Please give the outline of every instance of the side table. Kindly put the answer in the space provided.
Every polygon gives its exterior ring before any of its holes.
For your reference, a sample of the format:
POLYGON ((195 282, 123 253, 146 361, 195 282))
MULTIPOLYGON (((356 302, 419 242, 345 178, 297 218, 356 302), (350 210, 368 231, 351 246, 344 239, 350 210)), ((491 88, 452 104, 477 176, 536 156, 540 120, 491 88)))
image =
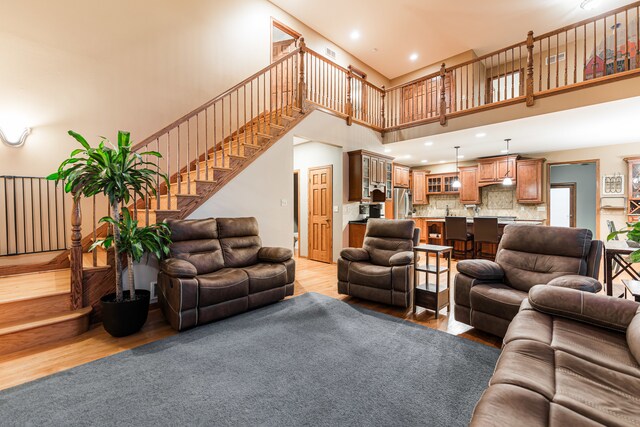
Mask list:
POLYGON ((447 307, 447 311, 450 311, 450 292, 451 262, 453 247, 436 245, 423 244, 414 247, 414 286, 412 300, 412 309, 414 314, 416 311, 416 305, 434 311, 436 320, 442 308, 447 307), (421 253, 425 254, 425 260, 424 264, 420 264, 418 260, 421 253), (430 255, 435 255, 435 264, 430 264, 430 255), (424 282, 419 281, 420 273, 424 273, 424 282), (446 274, 446 281, 443 283, 441 279, 441 274, 446 274), (443 257, 446 261, 446 266, 440 265, 443 257), (434 276, 431 282, 430 275, 434 276))

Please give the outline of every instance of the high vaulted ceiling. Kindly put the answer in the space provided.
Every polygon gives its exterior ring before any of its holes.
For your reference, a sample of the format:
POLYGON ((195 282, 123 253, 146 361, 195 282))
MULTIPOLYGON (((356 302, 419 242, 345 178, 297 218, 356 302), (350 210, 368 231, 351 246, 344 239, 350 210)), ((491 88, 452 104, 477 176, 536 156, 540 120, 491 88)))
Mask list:
POLYGON ((589 11, 580 8, 581 0, 365 0, 269 0, 274 4, 291 14, 387 77, 391 79, 472 49, 481 55, 524 40, 529 29, 541 34, 633 2, 628 0, 597 0, 597 7, 589 11), (355 41, 350 36, 355 29, 361 36, 355 41), (418 53, 418 59, 412 62, 408 58, 413 53, 418 53))

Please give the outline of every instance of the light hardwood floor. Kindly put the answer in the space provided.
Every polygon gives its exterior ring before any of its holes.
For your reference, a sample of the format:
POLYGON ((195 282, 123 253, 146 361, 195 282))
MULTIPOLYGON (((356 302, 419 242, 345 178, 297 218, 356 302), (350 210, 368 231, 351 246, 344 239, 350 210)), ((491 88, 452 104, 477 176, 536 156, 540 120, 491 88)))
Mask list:
MULTIPOLYGON (((176 334, 163 319, 160 311, 156 309, 150 312, 148 321, 140 332, 131 336, 117 339, 108 335, 100 325, 82 335, 35 349, 26 350, 0 357, 0 389, 8 388, 136 347, 176 334)), ((338 294, 336 282, 337 273, 335 264, 327 264, 316 262, 303 258, 297 258, 295 293, 294 297, 309 292, 315 292, 381 312, 429 327, 496 347, 501 346, 501 339, 475 330, 453 319, 453 314, 442 310, 439 319, 435 319, 433 311, 419 309, 414 316, 409 309, 402 309, 369 302, 338 294)))

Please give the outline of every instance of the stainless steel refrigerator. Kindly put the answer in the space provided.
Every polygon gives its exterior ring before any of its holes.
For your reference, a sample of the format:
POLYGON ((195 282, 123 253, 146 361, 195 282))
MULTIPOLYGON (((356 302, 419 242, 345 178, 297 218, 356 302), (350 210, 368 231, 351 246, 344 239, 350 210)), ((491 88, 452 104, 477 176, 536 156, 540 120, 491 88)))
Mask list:
POLYGON ((411 193, 409 189, 399 188, 394 188, 393 193, 393 211, 395 219, 402 219, 411 218, 413 209, 412 204, 411 193))

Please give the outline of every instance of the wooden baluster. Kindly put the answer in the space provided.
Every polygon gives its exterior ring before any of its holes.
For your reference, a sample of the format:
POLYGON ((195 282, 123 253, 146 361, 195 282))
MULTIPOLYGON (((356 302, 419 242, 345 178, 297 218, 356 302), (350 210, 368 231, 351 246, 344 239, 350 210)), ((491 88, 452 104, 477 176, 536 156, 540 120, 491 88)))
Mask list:
MULTIPOLYGON (((160 197, 161 193, 160 188, 160 175, 156 173, 156 210, 160 210, 160 197)), ((160 158, 156 156, 155 160, 158 172, 160 169, 160 158)), ((156 138, 156 151, 160 153, 160 149, 159 138, 160 137, 156 138)))
MULTIPOLYGON (((171 151, 170 138, 170 131, 168 131, 166 135, 167 135, 167 145, 166 143, 167 153, 166 163, 167 169, 167 175, 170 180, 171 174, 171 166, 170 155, 171 151)), ((171 186, 167 186, 167 192, 168 208, 166 209, 171 209, 171 186)), ((179 178, 179 173, 176 180, 177 182, 179 178)))
POLYGON ((550 43, 551 37, 547 37, 547 61, 546 65, 547 75, 547 90, 549 90, 551 86, 550 87, 551 70, 550 72, 551 67, 550 60, 550 51, 551 51, 550 47, 550 43))
POLYGON ((577 52, 578 48, 577 31, 577 27, 574 27, 574 51, 573 80, 572 82, 573 84, 577 83, 577 52))
MULTIPOLYGON (((225 128, 224 107, 225 103, 224 102, 224 96, 221 100, 221 155, 221 167, 225 167, 225 151, 224 147, 225 135, 225 128)), ((217 153, 216 155, 216 160, 217 158, 217 153)))
MULTIPOLYGON (((604 57, 603 59, 604 63, 604 69, 603 73, 605 77, 607 74, 607 26, 606 22, 607 18, 606 15, 603 19, 603 29, 604 49, 603 53, 604 57)), ((594 63, 594 70, 595 68, 595 61, 594 63)), ((594 76, 595 78, 595 74, 594 72, 594 76)))
MULTIPOLYGON (((209 163, 208 134, 209 134, 208 130, 209 126, 208 113, 208 106, 205 110, 205 133, 204 137, 205 141, 205 180, 209 181, 209 163)), ((215 154, 215 144, 214 146, 214 156, 215 154)))
POLYGON ((542 67, 542 46, 543 42, 541 38, 539 41, 539 66, 538 91, 541 92, 542 90, 542 76, 543 72, 542 67))
POLYGON ((73 203, 71 213, 71 243, 70 256, 71 278, 71 285, 70 306, 73 311, 83 307, 83 261, 82 238, 82 216, 80 203, 80 199, 75 198, 77 193, 73 192, 73 203))
POLYGON ((187 142, 186 146, 187 180, 187 194, 191 194, 191 165, 192 163, 190 157, 190 120, 189 118, 186 122, 187 126, 187 142))
POLYGON ((628 32, 628 23, 629 25, 628 16, 628 10, 629 9, 625 10, 625 38, 624 47, 625 51, 624 60, 624 71, 627 71, 630 64, 628 66, 628 64, 630 57, 629 53, 628 32))
POLYGON ((305 110, 306 91, 305 72, 305 53, 306 45, 304 41, 304 38, 300 38, 299 64, 298 90, 298 106, 304 114, 305 110))
POLYGON ((180 129, 180 125, 176 126, 177 132, 177 144, 176 163, 177 183, 177 187, 176 194, 182 194, 181 184, 182 182, 181 166, 180 162, 181 146, 180 129))
MULTIPOLYGON (((559 33, 556 33, 556 70, 555 83, 555 87, 558 88, 560 87, 559 76, 559 56, 558 58, 559 52, 559 33)), ((565 62, 566 64, 566 59, 565 62)))
POLYGON ((445 63, 442 63, 440 70, 440 82, 441 86, 440 89, 440 123, 443 127, 447 122, 446 115, 446 83, 445 85, 446 72, 445 63))
POLYGON ((533 57, 534 44, 533 31, 529 31, 527 38, 527 64, 526 87, 526 106, 534 106, 534 83, 533 79, 534 55, 533 57))
POLYGON ((347 125, 351 126, 352 124, 353 109, 351 92, 352 78, 352 71, 351 66, 349 66, 347 75, 346 96, 346 110, 347 116, 346 121, 347 125))

